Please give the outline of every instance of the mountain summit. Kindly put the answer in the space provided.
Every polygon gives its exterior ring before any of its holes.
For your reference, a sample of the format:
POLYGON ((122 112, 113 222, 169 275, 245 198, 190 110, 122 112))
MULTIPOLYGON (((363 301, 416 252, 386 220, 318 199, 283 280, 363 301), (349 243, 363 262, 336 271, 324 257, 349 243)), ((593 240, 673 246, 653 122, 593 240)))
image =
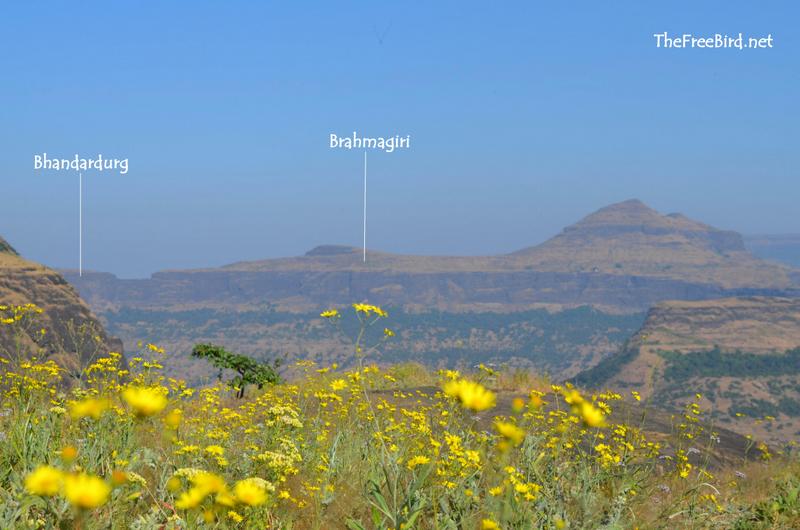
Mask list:
POLYGON ((603 208, 564 230, 564 234, 579 235, 613 236, 625 233, 639 233, 649 236, 680 236, 700 246, 706 246, 710 250, 720 253, 731 251, 745 251, 742 237, 737 232, 720 230, 699 222, 692 220, 681 214, 676 213, 663 215, 636 199, 632 199, 603 208))
POLYGON ((540 245, 521 250, 511 255, 524 260, 527 266, 537 270, 547 271, 620 274, 638 276, 657 276, 731 287, 753 286, 783 288, 793 285, 790 269, 764 262, 746 251, 741 234, 731 231, 721 230, 690 219, 680 214, 663 215, 638 200, 633 199, 602 208, 563 230, 560 234, 540 245))
POLYGON ((590 225, 655 225, 664 224, 662 221, 664 216, 638 199, 631 199, 601 208, 595 212, 587 216, 573 226, 590 225))
POLYGON ((651 245, 667 243, 674 247, 676 242, 683 242, 718 253, 746 251, 741 235, 732 231, 720 230, 677 213, 662 215, 636 198, 602 208, 563 230, 559 235, 540 246, 524 249, 516 254, 532 254, 544 248, 568 245, 583 246, 590 244, 603 244, 624 237, 619 243, 631 243, 651 245))

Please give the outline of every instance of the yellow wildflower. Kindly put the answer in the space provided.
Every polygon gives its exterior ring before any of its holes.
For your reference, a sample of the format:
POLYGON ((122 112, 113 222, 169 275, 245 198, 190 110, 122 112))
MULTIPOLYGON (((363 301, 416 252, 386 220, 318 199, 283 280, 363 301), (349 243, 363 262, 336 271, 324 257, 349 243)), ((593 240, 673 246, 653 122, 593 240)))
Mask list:
POLYGON ((603 412, 588 402, 585 401, 581 403, 579 411, 584 424, 589 427, 602 427, 605 423, 605 418, 603 412))
POLYGON ((25 487, 29 493, 41 496, 52 496, 58 493, 61 487, 63 479, 63 473, 59 470, 53 467, 45 465, 41 465, 26 477, 25 482, 25 487))
POLYGON ((236 498, 227 490, 223 490, 218 493, 215 498, 215 503, 222 506, 229 507, 229 508, 235 506, 236 502, 236 498))
POLYGON ((181 409, 173 409, 165 416, 163 420, 166 426, 173 430, 178 428, 182 419, 183 414, 181 409))
POLYGON ((167 399, 164 393, 160 387, 150 387, 130 386, 123 391, 122 396, 126 402, 134 411, 136 415, 142 417, 151 416, 158 413, 166 407, 167 403, 167 399))
POLYGON ((162 348, 156 345, 148 343, 146 346, 148 350, 152 352, 161 354, 165 353, 165 352, 164 348, 162 348))
POLYGON ((176 508, 185 510, 197 507, 205 498, 208 494, 208 492, 196 487, 193 487, 181 494, 175 503, 176 508))
POLYGON ((196 488, 207 493, 216 493, 225 490, 226 486, 223 478, 213 473, 202 471, 190 477, 190 480, 196 488))
POLYGON ((251 506, 255 506, 260 505, 266 502, 267 496, 265 489, 261 483, 261 481, 252 478, 242 480, 236 483, 234 487, 234 494, 237 500, 242 503, 251 506))
POLYGON ((453 397, 459 400, 463 407, 476 411, 483 411, 495 406, 496 399, 495 394, 478 383, 465 379, 461 379, 456 381, 448 381, 444 386, 444 391, 446 395, 453 397))
POLYGON ((416 466, 423 465, 430 463, 430 458, 421 455, 412 458, 407 461, 406 465, 409 470, 413 470, 416 466))
POLYGON ((109 485, 99 477, 94 476, 83 473, 67 475, 64 480, 64 495, 71 504, 77 507, 87 509, 94 509, 104 504, 108 499, 111 489, 109 485))
POLYGON ((224 448, 218 445, 210 445, 206 447, 204 451, 209 454, 215 456, 222 456, 224 453, 224 448))
POLYGON ((381 308, 377 306, 368 304, 358 303, 354 303, 353 307, 356 311, 356 312, 364 314, 366 317, 373 313, 380 317, 388 317, 388 313, 381 308))
POLYGON ((501 435, 515 445, 519 445, 525 439, 525 431, 513 423, 500 421, 495 421, 495 428, 498 432, 501 435))
POLYGON ((109 408, 109 403, 107 399, 86 398, 80 401, 70 402, 69 405, 69 409, 70 417, 74 420, 86 417, 90 417, 96 420, 100 418, 103 412, 109 408))
POLYGON ((347 382, 343 379, 339 379, 332 381, 330 384, 330 388, 334 391, 339 391, 345 389, 347 386, 347 382))
POLYGON ((579 405, 584 402, 583 398, 577 390, 572 389, 567 392, 565 392, 564 397, 565 401, 569 404, 575 406, 579 405))

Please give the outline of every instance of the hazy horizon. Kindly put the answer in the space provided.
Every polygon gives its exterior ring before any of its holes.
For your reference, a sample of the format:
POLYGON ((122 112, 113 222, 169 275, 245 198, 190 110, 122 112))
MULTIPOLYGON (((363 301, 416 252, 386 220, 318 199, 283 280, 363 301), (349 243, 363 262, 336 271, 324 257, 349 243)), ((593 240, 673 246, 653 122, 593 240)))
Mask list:
MULTIPOLYGON (((267 255, 250 259, 237 259, 233 256, 228 259, 223 258, 220 263, 191 264, 181 267, 167 267, 147 272, 141 275, 128 276, 119 274, 114 271, 85 268, 83 273, 111 273, 121 279, 148 279, 153 273, 171 270, 183 270, 219 267, 241 262, 298 257, 321 246, 334 246, 351 247, 357 250, 362 249, 361 245, 336 242, 321 242, 293 255, 267 255)), ((398 252, 388 248, 375 248, 368 246, 368 252, 380 252, 394 254, 428 256, 455 256, 474 257, 509 254, 522 249, 539 245, 562 232, 562 229, 541 240, 521 245, 507 251, 493 253, 483 252, 478 252, 470 254, 404 252, 398 252)), ((784 238, 800 241, 800 233, 782 233, 778 232, 769 234, 763 233, 740 233, 747 244, 749 240, 755 240, 761 238, 777 239, 784 238)), ((761 255, 766 259, 794 265, 795 260, 791 260, 791 263, 773 256, 761 255)), ((55 267, 64 271, 76 271, 77 267, 55 267)), ((658 212, 664 215, 682 212, 658 212)), ((691 220, 702 222, 699 218, 691 220)), ((724 227, 712 227, 724 230, 724 227)), ((587 212, 588 216, 594 212, 587 212)), ((575 219, 575 223, 581 219, 575 219)))
POLYGON ((631 1, 610 6, 506 4, 503 9, 478 3, 451 2, 397 6, 320 4, 267 6, 238 2, 217 6, 82 4, 33 9, 23 4, 4 6, 1 36, 4 70, 13 73, 2 86, 0 173, 3 188, 0 233, 26 257, 60 269, 78 267, 78 178, 75 173, 33 171, 34 155, 122 157, 131 161, 127 174, 88 171, 83 182, 83 267, 127 277, 145 277, 155 271, 302 254, 320 244, 362 245, 362 152, 329 149, 328 134, 411 135, 411 149, 369 154, 368 247, 399 253, 438 255, 502 254, 539 243, 598 208, 634 197, 663 213, 679 212, 710 225, 747 234, 800 233, 797 209, 800 124, 797 32, 793 26, 800 9, 795 3, 689 2, 649 5, 631 1), (658 49, 652 35, 662 32, 704 34, 724 33, 774 37, 772 49, 658 49))

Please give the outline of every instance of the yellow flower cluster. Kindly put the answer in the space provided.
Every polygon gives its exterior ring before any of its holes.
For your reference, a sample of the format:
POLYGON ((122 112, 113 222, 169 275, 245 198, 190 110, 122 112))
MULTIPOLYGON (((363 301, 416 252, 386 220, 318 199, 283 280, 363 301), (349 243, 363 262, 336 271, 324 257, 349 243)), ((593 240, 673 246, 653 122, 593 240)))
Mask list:
POLYGON ((32 317, 43 313, 42 309, 36 305, 31 303, 19 305, 0 305, 0 324, 7 325, 11 325, 20 322, 29 317, 32 317))
POLYGON ((467 379, 460 379, 447 381, 444 385, 443 390, 446 395, 457 399, 461 404, 465 408, 478 412, 486 410, 495 406, 496 401, 496 397, 494 393, 478 383, 467 379))
MULTIPOLYGON (((0 511, 0 528, 98 528, 121 527, 188 528, 337 528, 352 518, 351 527, 416 528, 470 528, 661 527, 663 522, 646 518, 656 511, 675 515, 675 527, 734 527, 740 508, 703 462, 708 460, 700 441, 714 440, 714 432, 705 430, 700 396, 675 417, 674 432, 650 441, 635 422, 616 422, 621 395, 611 392, 592 394, 570 386, 540 382, 511 385, 504 369, 481 365, 469 374, 447 369, 434 374, 412 364, 389 367, 361 364, 348 369, 307 360, 294 365, 288 382, 266 387, 241 399, 229 388, 218 383, 195 388, 163 375, 164 349, 145 344, 126 366, 118 353, 93 360, 72 388, 63 384, 64 371, 53 363, 27 360, 0 372, 0 433, 14 442, 0 446, 0 461, 13 462, 0 487, 12 510, 0 511), (33 470, 20 477, 14 469, 33 470)), ((781 458, 779 451, 753 441, 761 457, 754 465, 767 466, 781 458)), ((354 310, 371 323, 386 315, 379 307, 356 303, 354 310)), ((624 406, 637 407, 641 396, 634 391, 624 406)), ((793 521, 772 526, 792 528, 793 521)), ((337 310, 323 316, 336 319, 337 310)))
POLYGON ((356 312, 362 314, 366 316, 375 315, 384 318, 388 317, 388 313, 381 308, 377 306, 363 303, 356 303, 352 305, 356 312))
POLYGON ((131 386, 122 391, 122 397, 135 413, 138 417, 146 417, 155 415, 162 411, 167 405, 167 399, 163 387, 153 387, 131 386))
POLYGON ((40 496, 54 496, 60 494, 72 505, 83 509, 94 509, 106 503, 112 487, 105 481, 98 477, 84 473, 66 473, 54 467, 44 465, 37 468, 26 477, 25 486, 29 493, 40 496))

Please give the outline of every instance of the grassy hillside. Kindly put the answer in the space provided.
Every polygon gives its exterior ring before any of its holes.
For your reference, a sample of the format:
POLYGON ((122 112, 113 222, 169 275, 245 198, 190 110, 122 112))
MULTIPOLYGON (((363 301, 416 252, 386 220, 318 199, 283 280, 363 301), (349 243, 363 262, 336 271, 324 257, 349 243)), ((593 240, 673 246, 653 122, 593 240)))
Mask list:
MULTIPOLYGON (((800 465, 790 448, 769 447, 708 425, 703 407, 695 401, 672 417, 643 407, 636 393, 585 393, 569 386, 552 386, 523 372, 499 372, 483 366, 467 374, 446 370, 435 373, 412 363, 381 368, 370 362, 376 346, 361 331, 384 328, 386 314, 378 307, 357 304, 360 325, 352 345, 359 364, 348 371, 303 360, 296 363, 292 379, 264 388, 247 387, 244 396, 223 382, 195 389, 162 374, 171 357, 160 347, 148 344, 124 366, 116 353, 96 360, 69 392, 61 384, 62 372, 53 361, 27 363, 0 371, 2 401, 0 467, 0 527, 108 529, 281 528, 307 529, 474 528, 791 528, 800 524, 800 465)), ((332 310, 324 315, 335 328, 342 315, 332 310)))
POLYGON ((742 453, 734 470, 709 468, 715 436, 701 425, 702 411, 692 407, 676 422, 674 435, 648 435, 635 426, 635 417, 619 423, 610 413, 622 396, 609 393, 589 397, 569 388, 537 388, 536 382, 514 379, 486 370, 466 379, 456 373, 442 373, 438 390, 413 390, 420 381, 438 377, 403 366, 385 370, 369 365, 344 373, 304 363, 305 376, 237 400, 221 385, 195 391, 158 375, 165 358, 133 359, 129 378, 121 378, 117 358, 101 359, 88 370, 85 387, 53 399, 57 370, 37 363, 2 377, 6 414, 0 421, 9 441, 0 452, 3 468, 9 470, 1 482, 5 497, 0 517, 4 528, 29 522, 85 528, 148 528, 161 525, 171 528, 339 528, 456 527, 479 528, 628 526, 635 524, 750 525, 797 522, 797 501, 785 495, 797 486, 788 471, 796 465, 790 456, 777 456, 786 468, 771 480, 760 477, 777 471, 768 448, 753 448, 752 455, 768 463, 751 462, 742 453), (33 424, 19 420, 24 416, 38 419, 33 424), (696 444, 710 436, 711 444, 696 444))

